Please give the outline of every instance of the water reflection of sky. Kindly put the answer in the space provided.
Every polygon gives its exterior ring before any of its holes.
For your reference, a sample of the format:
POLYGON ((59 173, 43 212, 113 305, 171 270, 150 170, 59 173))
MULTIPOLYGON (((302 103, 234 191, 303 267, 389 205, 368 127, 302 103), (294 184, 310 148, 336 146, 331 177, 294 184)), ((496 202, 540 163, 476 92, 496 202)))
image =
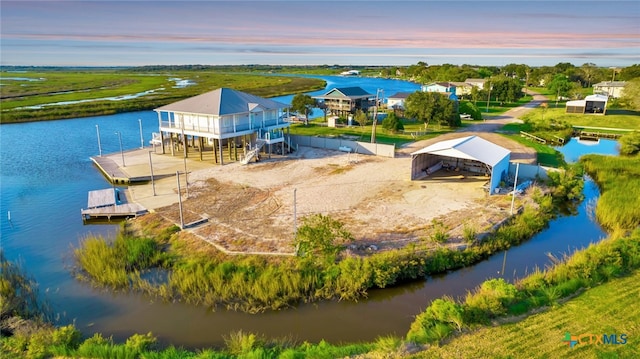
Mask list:
POLYGON ((577 162, 580 157, 587 154, 617 155, 619 152, 617 141, 608 139, 600 139, 597 141, 588 141, 580 140, 576 137, 573 137, 568 143, 563 146, 554 148, 564 155, 565 161, 572 163, 577 162))

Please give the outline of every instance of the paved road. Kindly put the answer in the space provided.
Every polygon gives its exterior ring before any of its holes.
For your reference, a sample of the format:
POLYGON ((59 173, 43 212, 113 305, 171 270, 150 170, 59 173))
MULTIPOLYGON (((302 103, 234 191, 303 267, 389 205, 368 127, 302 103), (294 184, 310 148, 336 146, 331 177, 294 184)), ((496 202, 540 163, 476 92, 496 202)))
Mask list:
POLYGON ((486 116, 486 120, 480 123, 465 127, 459 130, 461 132, 495 132, 506 124, 520 121, 519 117, 530 110, 541 105, 544 102, 548 101, 546 97, 534 92, 528 91, 528 94, 533 95, 533 100, 521 106, 511 109, 503 114, 494 116, 486 116))

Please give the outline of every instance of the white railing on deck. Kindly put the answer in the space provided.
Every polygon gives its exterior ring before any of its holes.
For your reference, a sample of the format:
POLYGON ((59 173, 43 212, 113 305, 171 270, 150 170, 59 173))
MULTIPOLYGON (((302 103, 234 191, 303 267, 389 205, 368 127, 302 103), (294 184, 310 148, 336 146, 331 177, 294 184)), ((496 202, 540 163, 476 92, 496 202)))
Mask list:
MULTIPOLYGON (((185 124, 183 129, 181 122, 175 121, 161 121, 161 128, 181 130, 197 132, 218 135, 239 132, 244 132, 252 130, 258 130, 262 125, 265 127, 287 123, 290 122, 283 119, 269 119, 252 124, 237 124, 234 126, 227 126, 220 128, 212 127, 208 125, 202 126, 199 124, 185 124)), ((280 135, 272 134, 271 136, 282 136, 280 135)))

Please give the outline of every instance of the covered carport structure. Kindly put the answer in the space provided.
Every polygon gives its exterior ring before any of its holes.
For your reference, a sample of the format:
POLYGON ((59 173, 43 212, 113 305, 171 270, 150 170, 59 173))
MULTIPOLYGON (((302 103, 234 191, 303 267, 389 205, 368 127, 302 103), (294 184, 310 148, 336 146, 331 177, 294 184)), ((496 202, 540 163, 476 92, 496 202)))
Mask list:
POLYGON ((486 175, 490 175, 489 190, 492 194, 508 171, 511 151, 477 136, 468 136, 439 142, 412 153, 411 180, 416 180, 425 178, 439 170, 444 169, 456 172, 462 171, 486 175))
POLYGON ((607 95, 598 94, 586 96, 583 100, 568 101, 566 104, 566 113, 593 114, 606 114, 606 110, 608 99, 607 95))

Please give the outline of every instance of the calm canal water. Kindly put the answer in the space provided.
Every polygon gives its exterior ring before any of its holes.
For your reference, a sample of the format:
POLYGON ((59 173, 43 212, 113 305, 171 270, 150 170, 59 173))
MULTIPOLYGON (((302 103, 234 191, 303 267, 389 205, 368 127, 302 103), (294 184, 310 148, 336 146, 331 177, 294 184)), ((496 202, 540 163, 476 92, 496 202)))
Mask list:
MULTIPOLYGON (((223 336, 237 329, 263 334, 269 337, 288 337, 315 342, 323 339, 333 342, 372 340, 379 336, 391 334, 403 336, 414 317, 434 299, 443 295, 461 296, 488 278, 500 276, 505 253, 500 253, 472 267, 399 287, 373 291, 368 299, 358 302, 326 302, 300 306, 293 309, 256 315, 225 311, 211 312, 203 308, 174 303, 157 302, 141 295, 101 291, 75 280, 70 273, 72 248, 88 233, 112 236, 118 227, 114 225, 83 225, 79 210, 86 205, 88 191, 110 186, 88 158, 98 153, 96 124, 99 128, 103 153, 119 152, 119 141, 115 131, 121 131, 124 150, 140 147, 139 118, 142 123, 144 139, 147 143, 157 126, 157 117, 153 111, 145 111, 118 115, 0 126, 1 165, 0 244, 8 258, 19 262, 40 283, 41 291, 52 304, 60 324, 73 323, 88 336, 97 331, 120 341, 134 333, 152 332, 165 344, 196 348, 215 346, 223 343, 223 336), (11 211, 11 222, 6 214, 11 211)), ((519 247, 508 250, 504 277, 521 276, 536 266, 543 267, 549 263, 547 252, 559 255, 570 252, 606 235, 587 215, 585 200, 575 216, 561 217, 551 223, 551 227, 519 247)), ((328 81, 328 88, 343 86, 360 86, 372 93, 381 88, 387 96, 399 91, 414 91, 419 85, 401 81, 377 79, 337 77, 321 77, 328 81)), ((586 198, 597 198, 597 187, 590 180, 585 187, 586 198)), ((590 146, 589 153, 598 152, 602 146, 590 146)), ((276 98, 284 102, 290 101, 291 96, 276 98)), ((613 149, 606 148, 604 153, 615 153, 615 143, 613 149)))

